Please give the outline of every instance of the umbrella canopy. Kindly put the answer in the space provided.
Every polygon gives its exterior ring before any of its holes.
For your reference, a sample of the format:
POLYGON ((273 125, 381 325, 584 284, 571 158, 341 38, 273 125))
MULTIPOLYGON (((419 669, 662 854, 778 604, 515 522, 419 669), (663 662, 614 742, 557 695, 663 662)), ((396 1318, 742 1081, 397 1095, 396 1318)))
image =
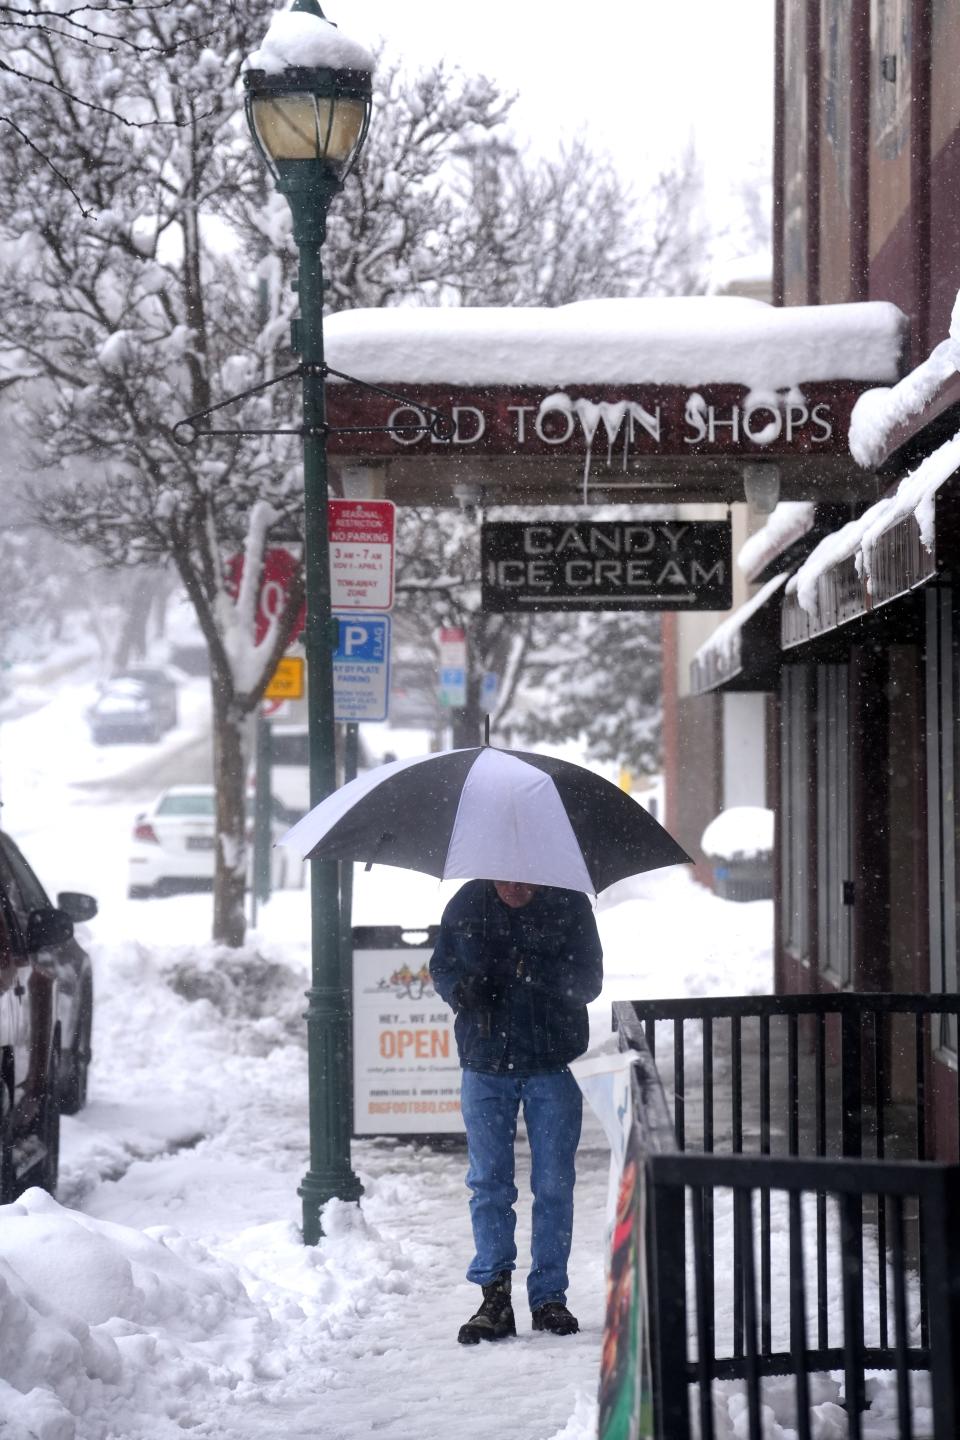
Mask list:
POLYGON ((638 803, 612 783, 573 763, 536 754, 481 747, 392 762, 353 780, 315 807, 280 840, 305 858, 354 860, 420 870, 442 878, 479 878, 530 883, 596 893, 626 876, 691 860, 678 844, 638 803))

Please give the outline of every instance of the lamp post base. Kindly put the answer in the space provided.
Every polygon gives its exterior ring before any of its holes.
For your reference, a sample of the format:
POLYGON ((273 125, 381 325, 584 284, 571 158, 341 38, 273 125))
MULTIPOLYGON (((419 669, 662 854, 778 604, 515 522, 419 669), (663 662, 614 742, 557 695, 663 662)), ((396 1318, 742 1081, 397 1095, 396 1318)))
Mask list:
POLYGON ((364 1192, 361 1182, 351 1169, 321 1172, 310 1170, 306 1173, 297 1191, 302 1201, 303 1225, 303 1239, 305 1245, 316 1245, 322 1237, 321 1210, 328 1200, 336 1198, 346 1202, 357 1202, 364 1192))

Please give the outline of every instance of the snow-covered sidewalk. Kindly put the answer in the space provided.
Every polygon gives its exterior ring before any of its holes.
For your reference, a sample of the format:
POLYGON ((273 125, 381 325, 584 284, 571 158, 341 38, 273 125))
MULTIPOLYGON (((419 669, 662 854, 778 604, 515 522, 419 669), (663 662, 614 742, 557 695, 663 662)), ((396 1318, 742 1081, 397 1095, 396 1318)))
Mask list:
MULTIPOLYGON (((456 1332, 476 1296, 463 1277, 471 1249, 462 1153, 385 1140, 357 1143, 353 1161, 366 1189, 360 1207, 331 1202, 320 1247, 301 1246, 297 1190, 307 1156, 306 1078, 302 1019, 308 932, 305 894, 283 894, 264 909, 261 930, 241 953, 184 941, 202 932, 210 903, 203 896, 147 903, 105 916, 90 927, 99 993, 92 1098, 87 1111, 65 1125, 60 1205, 35 1191, 0 1212, 0 1428, 4 1440, 157 1440, 189 1430, 196 1435, 411 1440, 496 1435, 504 1440, 584 1440, 592 1434, 603 1310, 603 1220, 609 1154, 599 1126, 589 1117, 580 1154, 571 1302, 584 1328, 572 1340, 530 1334, 521 1305, 530 1208, 525 1175, 519 1175, 519 1337, 478 1351, 456 1346, 456 1332), (149 944, 121 938, 135 916, 149 944)), ((606 950, 607 986, 591 1014, 594 1039, 608 1033, 611 999, 632 995, 738 992, 770 988, 770 903, 736 906, 719 901, 678 871, 627 883, 608 895, 598 916, 606 950)))

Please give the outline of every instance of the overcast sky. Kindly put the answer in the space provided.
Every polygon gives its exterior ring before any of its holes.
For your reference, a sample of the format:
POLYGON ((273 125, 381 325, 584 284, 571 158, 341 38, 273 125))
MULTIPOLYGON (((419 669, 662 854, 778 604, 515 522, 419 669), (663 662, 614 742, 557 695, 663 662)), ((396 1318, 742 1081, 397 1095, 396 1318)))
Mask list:
POLYGON ((324 12, 349 34, 369 43, 382 35, 392 51, 423 63, 440 57, 490 75, 519 96, 514 112, 516 129, 547 149, 553 138, 585 128, 596 146, 612 152, 624 174, 638 186, 692 141, 701 160, 713 224, 719 229, 734 222, 739 184, 759 175, 769 179, 772 134, 773 0, 737 0, 733 6, 718 0, 585 0, 578 6, 566 0, 324 0, 324 12))

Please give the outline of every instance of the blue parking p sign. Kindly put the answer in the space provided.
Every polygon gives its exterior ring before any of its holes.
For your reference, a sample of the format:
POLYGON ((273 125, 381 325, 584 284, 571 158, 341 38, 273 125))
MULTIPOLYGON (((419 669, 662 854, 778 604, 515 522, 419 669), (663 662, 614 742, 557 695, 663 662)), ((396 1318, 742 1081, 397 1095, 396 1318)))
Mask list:
POLYGON ((337 614, 338 641, 333 660, 334 702, 335 720, 339 722, 383 721, 387 718, 389 686, 390 650, 390 616, 383 614, 350 613, 337 614))

